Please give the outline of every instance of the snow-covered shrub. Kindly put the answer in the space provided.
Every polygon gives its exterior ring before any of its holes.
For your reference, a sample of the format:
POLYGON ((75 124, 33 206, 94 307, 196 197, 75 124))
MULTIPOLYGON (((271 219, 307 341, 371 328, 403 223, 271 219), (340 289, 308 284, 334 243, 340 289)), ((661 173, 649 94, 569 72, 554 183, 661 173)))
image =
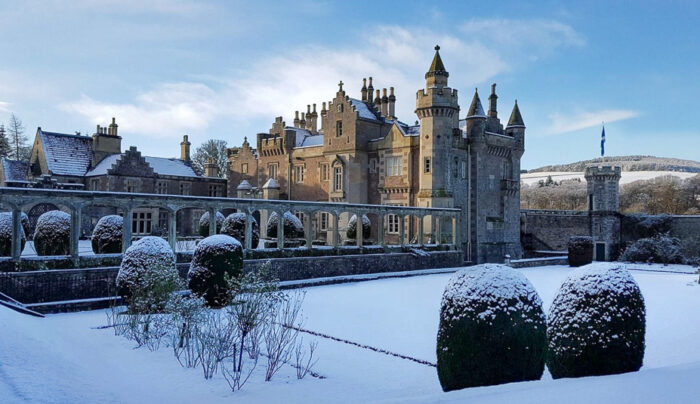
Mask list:
MULTIPOLYGON (((12 212, 0 212, 0 256, 10 256, 12 253, 12 231, 13 233, 12 224, 12 212)), ((26 240, 24 225, 22 226, 21 243, 21 250, 23 250, 25 246, 26 240)))
POLYGON ((540 379, 544 369, 544 359, 546 344, 546 319, 539 296, 529 281, 518 271, 510 267, 497 264, 485 264, 459 271, 450 279, 442 298, 439 328, 437 338, 437 367, 439 379, 444 391, 510 382, 540 379))
MULTIPOLYGON (((346 234, 349 239, 355 239, 357 235, 357 216, 353 215, 349 220, 347 229, 346 234)), ((362 215, 362 232, 363 240, 367 240, 371 234, 371 223, 369 219, 366 215, 362 215)))
POLYGON ((686 261, 681 251, 681 243, 679 239, 665 235, 658 235, 653 237, 640 239, 628 246, 620 257, 620 261, 659 263, 683 263, 686 261))
POLYGON ((637 371, 642 365, 645 347, 645 303, 639 287, 628 271, 619 266, 601 263, 591 265, 577 269, 564 281, 553 302, 549 313, 547 333, 548 338, 547 365, 553 378, 591 376, 637 371))
POLYGON ((38 255, 44 256, 51 255, 70 255, 70 249, 71 216, 65 212, 57 210, 53 210, 44 213, 38 218, 33 239, 35 249, 38 255))
POLYGON ((641 213, 625 215, 622 218, 622 223, 627 229, 628 227, 632 239, 649 238, 661 234, 670 232, 673 220, 673 216, 666 214, 652 215, 641 213))
POLYGON ((159 311, 164 307, 169 298, 171 293, 179 287, 180 280, 176 265, 175 256, 169 244, 163 238, 152 236, 146 236, 133 244, 125 251, 116 280, 118 293, 128 302, 130 310, 135 312, 152 311, 159 311))
POLYGON ((122 217, 117 215, 110 215, 100 218, 95 227, 91 238, 92 250, 96 254, 120 253, 122 249, 123 221, 122 217))
MULTIPOLYGON (((304 238, 304 228, 301 220, 291 213, 288 210, 284 215, 283 225, 285 238, 293 239, 304 238)), ((277 237, 277 232, 278 216, 277 212, 272 212, 269 217, 267 223, 267 236, 273 238, 277 237)))
POLYGON ((593 259, 593 241, 592 237, 586 236, 571 236, 567 244, 568 250, 568 259, 569 265, 575 267, 590 264, 593 259))
POLYGON ((195 249, 188 274, 188 286, 197 295, 203 297, 209 306, 219 307, 227 305, 229 295, 228 278, 240 278, 242 271, 242 247, 239 241, 228 235, 219 234, 205 238, 199 243, 195 249))
MULTIPOLYGON (((209 236, 210 215, 209 212, 205 212, 200 218, 199 223, 199 232, 200 236, 205 237, 209 236)), ((217 235, 220 231, 225 218, 223 214, 217 211, 216 214, 216 229, 217 235)))
MULTIPOLYGON (((244 244, 245 236, 245 227, 246 217, 245 213, 239 212, 237 213, 233 213, 226 217, 221 228, 221 234, 226 234, 238 240, 242 244, 244 244)), ((253 248, 256 248, 259 242, 259 226, 256 220, 251 217, 251 223, 252 231, 251 244, 253 248)))

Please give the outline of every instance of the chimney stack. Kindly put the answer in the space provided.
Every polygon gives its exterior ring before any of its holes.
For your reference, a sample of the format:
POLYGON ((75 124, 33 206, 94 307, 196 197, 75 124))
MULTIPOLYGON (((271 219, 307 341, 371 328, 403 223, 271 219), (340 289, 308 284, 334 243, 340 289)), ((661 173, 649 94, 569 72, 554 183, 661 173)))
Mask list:
POLYGON ((373 81, 372 77, 369 77, 369 84, 367 88, 368 93, 367 98, 367 102, 373 103, 372 102, 372 97, 374 90, 374 88, 372 82, 373 81))
POLYGON ((389 103, 388 106, 388 117, 394 120, 396 119, 395 110, 395 104, 396 98, 394 92, 394 87, 390 87, 390 94, 388 98, 389 103))
POLYGON ((305 114, 302 108, 302 111, 300 115, 299 128, 306 128, 306 123, 305 114))
POLYGON ((108 134, 111 136, 117 136, 118 134, 118 125, 116 124, 115 117, 112 117, 112 121, 108 129, 108 134))
POLYGON ((295 110, 295 117, 293 122, 293 126, 298 128, 300 124, 299 113, 298 109, 296 112, 295 110))
POLYGON ((362 97, 362 101, 365 102, 367 101, 367 94, 368 90, 366 85, 367 79, 365 78, 363 78, 363 84, 361 90, 362 97))
POLYGON ((381 108, 381 102, 380 91, 378 88, 376 91, 376 95, 374 101, 375 106, 379 109, 381 108))
POLYGON ((388 89, 384 88, 382 89, 383 95, 381 101, 382 102, 381 107, 381 112, 384 117, 388 117, 388 104, 389 102, 387 94, 387 90, 388 89))
POLYGON ((205 175, 206 177, 217 178, 218 176, 219 171, 218 167, 213 158, 210 158, 205 165, 205 175))
POLYGON ((491 84, 491 94, 489 97, 489 106, 488 117, 493 118, 497 118, 497 100, 498 96, 496 94, 496 83, 491 84))
POLYGON ((318 114, 316 110, 316 103, 312 104, 313 108, 311 113, 311 117, 312 121, 310 126, 313 133, 316 133, 317 131, 317 122, 318 114))
POLYGON ((180 159, 185 162, 189 162, 191 161, 190 154, 190 148, 191 144, 188 140, 188 135, 184 135, 183 137, 183 141, 180 143, 181 147, 181 155, 180 159))

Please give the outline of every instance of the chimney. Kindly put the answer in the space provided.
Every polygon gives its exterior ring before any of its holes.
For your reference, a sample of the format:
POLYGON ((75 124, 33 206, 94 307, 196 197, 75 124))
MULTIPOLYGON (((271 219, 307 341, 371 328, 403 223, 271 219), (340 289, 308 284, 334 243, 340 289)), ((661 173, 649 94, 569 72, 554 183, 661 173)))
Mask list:
POLYGON ((383 87, 382 93, 383 91, 383 95, 381 101, 382 102, 381 107, 381 112, 384 117, 388 116, 388 104, 389 102, 387 94, 387 89, 383 87))
POLYGON ((185 162, 189 162, 191 161, 190 152, 190 148, 191 144, 188 140, 188 135, 184 135, 183 137, 183 141, 180 143, 181 147, 181 155, 180 159, 185 162))
POLYGON ((489 97, 489 106, 488 117, 493 118, 497 118, 497 100, 498 96, 496 94, 496 83, 491 84, 491 94, 489 97))
POLYGON ((381 106, 381 102, 380 91, 378 88, 376 91, 376 95, 374 101, 374 103, 378 110, 381 106))
POLYGON ((117 136, 118 134, 118 125, 116 124, 115 117, 112 117, 112 121, 110 125, 109 124, 108 134, 111 136, 117 136))
POLYGON ((372 77, 369 77, 369 84, 367 88, 368 92, 367 98, 367 102, 372 102, 372 95, 374 91, 374 88, 372 82, 373 81, 372 77))
POLYGON ((307 106, 307 111, 305 116, 306 120, 306 124, 305 129, 309 130, 310 132, 311 128, 313 119, 311 112, 311 107, 308 103, 307 106))
POLYGON ((214 160, 210 158, 205 165, 205 176, 208 177, 213 178, 217 178, 218 176, 219 170, 217 165, 214 160))
POLYGON ((396 119, 395 110, 395 104, 396 98, 394 92, 394 87, 390 87, 390 94, 388 98, 389 103, 388 104, 388 117, 394 120, 396 119))
POLYGON ((327 113, 326 102, 322 102, 322 106, 321 115, 323 117, 325 117, 327 113))
POLYGON ((302 111, 300 115, 299 128, 305 128, 306 126, 305 114, 304 113, 302 108, 302 111))
POLYGON ((295 111, 295 117, 293 122, 293 126, 295 127, 299 127, 300 123, 299 114, 299 110, 295 111))
POLYGON ((310 125, 311 129, 312 132, 315 133, 317 132, 317 122, 318 114, 316 111, 316 105, 314 102, 312 111, 311 116, 312 121, 310 125))
POLYGON ((366 85, 367 79, 365 78, 363 78, 363 84, 361 90, 362 97, 362 101, 365 102, 367 101, 367 94, 368 90, 366 85))

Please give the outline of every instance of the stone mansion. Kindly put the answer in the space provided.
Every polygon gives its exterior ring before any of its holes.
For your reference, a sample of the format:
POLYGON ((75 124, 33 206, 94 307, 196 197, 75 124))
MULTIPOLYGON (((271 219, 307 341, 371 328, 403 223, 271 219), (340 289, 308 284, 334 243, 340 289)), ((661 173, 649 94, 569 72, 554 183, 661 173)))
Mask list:
MULTIPOLYGON (((246 139, 242 145, 228 150, 230 164, 228 196, 248 194, 272 185, 279 188, 279 199, 432 207, 461 207, 460 231, 465 260, 477 262, 501 262, 506 254, 516 258, 523 256, 520 238, 520 160, 524 150, 525 126, 516 101, 505 128, 498 115, 496 85, 491 86, 487 111, 483 107, 477 90, 465 114, 460 107, 457 90, 448 86, 449 75, 436 45, 433 59, 425 75, 425 87, 416 92, 415 124, 404 123, 396 116, 394 88, 375 89, 372 78, 363 81, 358 99, 347 94, 341 81, 337 92, 329 102, 322 102, 319 112, 316 104, 308 105, 306 112, 296 113, 291 126, 278 116, 267 133, 257 133, 254 146, 246 139)), ((372 238, 380 225, 389 236, 399 232, 398 217, 388 216, 383 224, 372 223, 372 238)), ((327 214, 321 213, 311 220, 316 229, 332 234, 327 214)), ((410 242, 417 238, 418 224, 415 218, 404 223, 410 242)), ((443 224, 425 222, 424 229, 427 238, 443 224)))

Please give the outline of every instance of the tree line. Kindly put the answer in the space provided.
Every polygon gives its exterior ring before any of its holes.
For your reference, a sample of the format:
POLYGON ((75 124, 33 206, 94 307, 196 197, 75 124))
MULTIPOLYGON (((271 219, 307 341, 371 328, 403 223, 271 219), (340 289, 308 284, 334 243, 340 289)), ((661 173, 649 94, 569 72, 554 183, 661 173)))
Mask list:
MULTIPOLYGON (((621 186, 619 197, 621 213, 678 214, 700 214, 700 174, 684 179, 674 176, 664 176, 651 179, 632 182, 621 186)), ((574 210, 587 210, 587 184, 579 179, 553 181, 551 176, 534 185, 521 184, 521 209, 574 210)))

